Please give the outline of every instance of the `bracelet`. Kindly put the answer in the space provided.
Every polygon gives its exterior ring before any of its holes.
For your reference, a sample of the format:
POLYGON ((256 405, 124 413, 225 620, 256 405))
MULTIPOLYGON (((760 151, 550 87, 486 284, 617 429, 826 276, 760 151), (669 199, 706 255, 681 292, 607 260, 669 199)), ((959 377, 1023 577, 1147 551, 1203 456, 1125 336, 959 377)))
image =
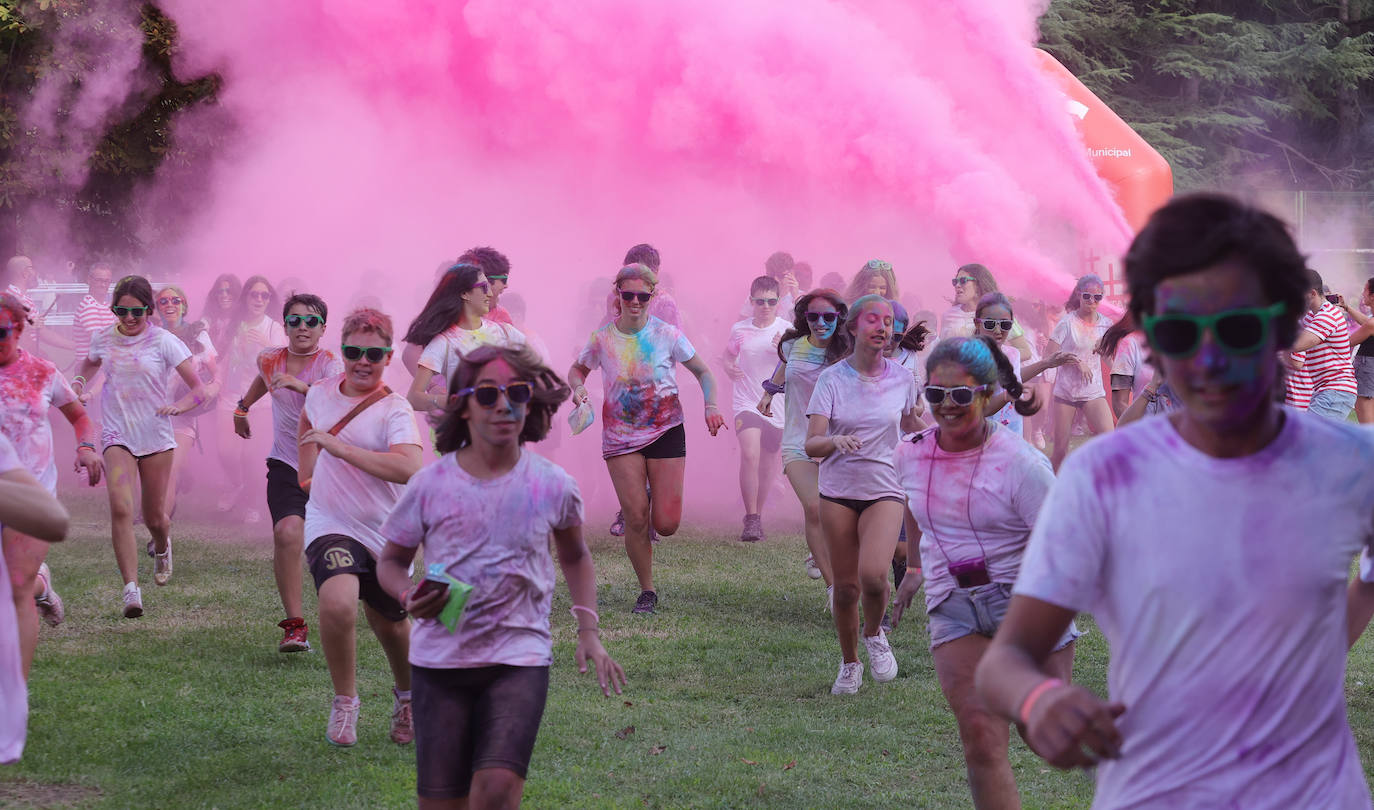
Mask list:
POLYGON ((413 584, 412 586, 407 588, 401 593, 399 601, 403 606, 408 599, 411 592, 414 588, 413 584))
POLYGON ((240 397, 236 403, 236 412, 241 411, 246 415, 249 409, 247 405, 245 405, 242 397, 240 397))
POLYGON ((574 604, 570 609, 570 613, 576 620, 577 612, 580 611, 584 612, 592 617, 597 624, 599 624, 599 614, 592 608, 586 606, 574 604))
POLYGON ((78 443, 78 453, 81 448, 86 448, 96 452, 96 448, 97 449, 95 444, 91 442, 87 442, 83 441, 78 443))
POLYGON ((248 418, 249 414, 247 410, 241 409, 237 409, 233 412, 233 416, 237 418, 248 418))
POLYGON ((721 411, 718 405, 711 403, 705 405, 705 410, 712 410, 721 411))
POLYGON ((774 395, 785 393, 785 382, 782 384, 773 383, 771 379, 762 382, 762 390, 769 394, 774 395))
POLYGON ((921 567, 907 567, 906 572, 908 574, 914 574, 920 576, 924 575, 921 567))
POLYGON ((1028 724, 1029 715, 1035 703, 1047 692, 1058 686, 1065 685, 1060 678, 1047 678, 1034 687, 1023 700, 1018 714, 1022 724, 1028 724))

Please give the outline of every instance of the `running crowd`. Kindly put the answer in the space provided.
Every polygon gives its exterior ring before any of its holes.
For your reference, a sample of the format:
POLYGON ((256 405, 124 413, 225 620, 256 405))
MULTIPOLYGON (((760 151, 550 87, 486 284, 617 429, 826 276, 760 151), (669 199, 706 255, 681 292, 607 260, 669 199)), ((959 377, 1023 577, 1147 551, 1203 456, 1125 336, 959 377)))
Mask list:
MULTIPOLYGON (((52 334, 31 298, 32 261, 12 258, 0 278, 0 506, 6 574, 0 583, 0 761, 20 757, 28 712, 25 687, 42 619, 56 626, 65 616, 45 551, 66 535, 49 410, 58 408, 76 436, 76 470, 107 489, 122 616, 144 615, 134 524, 144 523, 156 586, 172 582, 171 516, 187 449, 204 440, 229 459, 254 437, 249 412, 266 396, 273 416, 266 477, 284 653, 311 649, 301 590, 307 568, 318 592, 318 630, 334 692, 325 737, 339 747, 357 744, 356 619, 358 601, 392 671, 391 741, 415 744, 421 808, 518 805, 548 692, 555 558, 571 593, 579 670, 593 669, 604 695, 621 692, 626 675, 601 644, 593 561, 583 537, 583 501, 573 476, 525 446, 547 438, 565 401, 577 432, 601 417, 602 454, 621 509, 610 532, 621 535, 641 592, 630 611, 650 615, 660 603, 653 575, 654 543, 682 522, 687 439, 676 366, 698 379, 710 435, 731 424, 739 449, 744 542, 764 541, 763 507, 780 470, 796 493, 804 520, 808 575, 824 582, 841 658, 831 694, 858 693, 866 670, 876 684, 897 678, 899 664, 887 639, 922 590, 934 670, 957 724, 975 807, 1020 807, 1008 754, 1011 726, 1052 766, 1096 768, 1096 808, 1372 807, 1343 696, 1345 657, 1374 614, 1374 435, 1350 420, 1374 421, 1374 278, 1352 306, 1307 266, 1282 221, 1226 196, 1179 196, 1154 214, 1126 253, 1127 310, 1115 321, 1102 311, 1107 290, 1096 275, 1081 276, 1055 321, 1001 293, 988 267, 966 264, 952 276, 953 304, 939 319, 906 310, 892 263, 869 260, 847 284, 778 252, 767 260, 717 362, 733 383, 728 405, 659 279, 660 254, 645 243, 626 254, 590 335, 563 377, 550 368, 547 349, 500 305, 511 264, 494 248, 473 248, 447 267, 398 346, 412 382, 403 395, 382 381, 397 349, 392 319, 373 305, 354 308, 334 329, 322 297, 292 288, 283 301, 267 278, 217 278, 201 320, 190 320, 185 292, 93 265, 72 335, 52 334), (1108 697, 1072 684, 1077 613, 1091 613, 1111 648, 1108 697), (41 355, 43 345, 73 351, 71 377, 41 355), (428 461, 415 411, 428 411, 437 458, 428 461), (1068 453, 1076 431, 1099 437, 1068 453)), ((220 506, 252 503, 235 491, 220 506)))

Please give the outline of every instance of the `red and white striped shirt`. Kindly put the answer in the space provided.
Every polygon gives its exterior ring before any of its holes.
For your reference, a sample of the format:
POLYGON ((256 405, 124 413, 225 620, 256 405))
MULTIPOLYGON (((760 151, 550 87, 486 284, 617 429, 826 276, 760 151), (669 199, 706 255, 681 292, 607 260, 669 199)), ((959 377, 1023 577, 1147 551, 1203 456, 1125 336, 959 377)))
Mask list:
POLYGON ((118 318, 114 315, 109 306, 98 301, 88 293, 83 298, 76 312, 74 319, 73 341, 75 345, 75 360, 78 364, 86 358, 94 333, 118 322, 118 318))
POLYGON ((1289 385, 1288 398, 1290 403, 1305 410, 1316 393, 1327 390, 1357 393, 1348 328, 1344 314, 1336 306, 1324 301, 1320 309, 1306 314, 1300 324, 1302 330, 1314 334, 1322 341, 1303 353, 1303 367, 1300 375, 1309 385, 1289 385))

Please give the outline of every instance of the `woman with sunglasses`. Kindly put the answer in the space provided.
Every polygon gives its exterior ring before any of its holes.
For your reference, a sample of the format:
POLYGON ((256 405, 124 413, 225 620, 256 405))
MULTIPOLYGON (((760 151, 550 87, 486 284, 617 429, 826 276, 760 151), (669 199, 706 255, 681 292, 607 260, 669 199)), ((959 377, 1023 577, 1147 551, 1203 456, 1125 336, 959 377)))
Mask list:
POLYGON ((757 406, 762 415, 771 419, 773 398, 779 393, 784 394, 784 426, 781 447, 783 470, 803 509, 805 538, 810 553, 806 561, 808 576, 824 579, 827 589, 827 606, 832 602, 833 582, 828 550, 820 522, 819 464, 805 452, 807 426, 806 409, 821 371, 846 357, 850 344, 847 333, 836 328, 845 319, 848 309, 839 293, 831 289, 818 289, 803 295, 794 306, 794 320, 791 328, 781 336, 777 352, 780 360, 771 378, 762 385, 764 392, 757 406))
POLYGON ((807 409, 808 429, 805 450, 808 456, 821 459, 819 470, 820 516, 834 578, 834 621, 843 658, 831 694, 853 694, 862 684, 863 664, 858 661, 859 601, 863 603, 863 639, 875 681, 886 682, 896 677, 898 667, 881 626, 888 600, 888 575, 901 527, 905 500, 892 460, 902 432, 913 432, 920 428, 916 386, 910 371, 883 356, 893 332, 893 310, 890 302, 878 296, 863 296, 853 303, 844 328, 854 345, 851 355, 820 373, 807 409))
MULTIPOLYGON (((1048 369, 1056 368, 1073 361, 1073 355, 1062 351, 1047 359, 1027 361, 1016 346, 1012 345, 1008 340, 1016 325, 1010 300, 1000 292, 994 292, 981 297, 976 308, 974 321, 976 337, 986 337, 992 341, 1009 362, 1019 384, 1027 385, 1048 369)), ((1008 428, 1016 435, 1026 437, 1025 418, 1016 408, 1014 400, 1007 396, 1005 386, 1002 393, 994 395, 992 414, 993 420, 1008 428)), ((1039 410, 1038 406, 1029 412, 1033 414, 1039 410)))
MULTIPOLYGON (((217 352, 203 321, 186 321, 188 299, 184 291, 177 285, 164 285, 155 295, 155 311, 159 325, 179 338, 191 352, 193 367, 198 377, 203 381, 205 394, 209 399, 202 406, 172 417, 173 428, 177 445, 169 481, 166 508, 169 516, 175 516, 180 477, 198 437, 198 419, 206 412, 214 413, 220 385, 217 379, 217 352)), ((182 399, 189 391, 174 372, 169 378, 169 403, 182 399)), ((150 543, 148 547, 150 556, 153 548, 150 543)))
POLYGON ((387 540, 377 569, 381 583, 415 618, 410 639, 419 808, 518 807, 547 697, 553 649, 549 612, 556 583, 552 545, 572 598, 576 643, 573 657, 582 673, 592 665, 604 696, 622 693, 625 673, 601 646, 593 560, 582 538, 583 508, 578 486, 568 472, 524 447, 547 436, 557 407, 571 395, 565 383, 529 353, 483 346, 469 355, 452 380, 453 397, 437 423, 437 448, 444 456, 415 475, 381 531, 387 540), (435 587, 432 579, 415 585, 408 571, 421 545, 429 567, 470 587, 457 630, 451 633, 438 617, 455 595, 451 585, 435 587))
POLYGON ((604 393, 602 450, 625 520, 624 542, 641 590, 632 612, 652 614, 659 600, 653 583, 651 528, 661 536, 673 536, 681 522, 686 455, 684 416, 674 369, 679 362, 700 382, 705 402, 705 422, 712 437, 724 426, 714 376, 680 329, 648 314, 657 283, 657 275, 645 265, 622 266, 613 283, 619 310, 616 320, 593 333, 569 371, 575 405, 589 401, 585 381, 594 367, 602 370, 604 393))
MULTIPOLYGON (((907 573, 894 601, 893 618, 896 627, 924 583, 931 652, 938 681, 957 722, 974 806, 982 810, 1020 806, 1008 754, 1009 730, 1007 721, 988 712, 974 696, 974 672, 1006 611, 1030 533, 1055 477, 1047 458, 1014 431, 998 422, 994 394, 1004 395, 1023 418, 1035 412, 1040 404, 1018 382, 1014 363, 989 336, 947 339, 936 346, 927 363, 929 383, 923 391, 935 426, 899 448, 897 466, 909 509, 909 533, 918 539, 918 550, 909 558, 907 573)), ((1070 680, 1077 630, 1071 625, 1056 642, 1046 667, 1066 681, 1070 680)))
MULTIPOLYGON (((253 275, 244 282, 231 325, 227 329, 229 342, 225 351, 224 386, 231 392, 245 391, 257 374, 257 359, 262 351, 285 344, 287 339, 282 323, 275 318, 281 303, 275 287, 262 275, 253 275)), ((247 523, 257 523, 261 519, 259 503, 248 494, 250 490, 242 486, 245 471, 250 468, 250 459, 266 452, 266 444, 256 443, 251 447, 243 442, 227 438, 219 443, 221 466, 234 483, 221 497, 217 506, 222 512, 239 511, 247 523)), ((235 406, 228 396, 220 400, 219 409, 223 417, 222 423, 231 422, 235 406)))
POLYGON ((869 261, 857 271, 847 288, 845 294, 846 300, 852 302, 865 295, 874 295, 895 301, 899 296, 898 285, 893 266, 890 262, 875 259, 869 261))
POLYGON ((309 651, 308 626, 303 617, 302 586, 302 557, 308 496, 298 483, 299 458, 298 429, 306 395, 313 383, 342 374, 345 367, 337 355, 319 345, 326 328, 327 306, 320 297, 306 293, 295 293, 283 304, 283 321, 289 337, 287 345, 262 351, 257 360, 258 373, 236 405, 233 417, 235 433, 245 440, 252 437, 248 415, 252 406, 264 396, 270 396, 273 419, 272 449, 266 460, 266 499, 273 526, 273 567, 276 584, 286 616, 278 625, 284 633, 277 650, 283 653, 309 651))
POLYGON ((1370 794, 1346 714, 1345 655, 1355 611, 1346 607, 1373 586, 1358 581, 1347 591, 1351 562, 1370 543, 1370 504, 1374 502, 1374 441, 1362 428, 1283 408, 1275 400, 1279 351, 1293 345, 1305 307, 1305 262, 1283 223, 1269 214, 1218 194, 1177 197, 1154 213, 1133 242, 1124 260, 1131 312, 1144 329, 1151 352, 1183 403, 1179 412, 1142 421, 1086 445, 1065 463, 1032 531, 1008 612, 977 671, 978 696, 991 711, 1017 723, 1031 748, 1056 768, 1095 767, 1096 807, 1370 808, 1370 794), (1108 700, 1062 680, 1048 665, 1053 647, 1079 612, 1092 612, 1112 652, 1108 700))
POLYGON ((415 347, 423 346, 416 358, 414 377, 406 397, 418 412, 444 408, 447 401, 445 386, 457 370, 466 354, 482 346, 493 346, 518 349, 527 345, 524 335, 512 325, 487 320, 492 298, 492 288, 481 266, 466 262, 453 265, 443 277, 419 315, 413 320, 405 337, 407 355, 413 353, 415 347))
POLYGON ((1088 274, 1079 278, 1065 306, 1065 312, 1050 334, 1045 355, 1053 357, 1062 351, 1073 355, 1073 360, 1064 364, 1057 372, 1053 392, 1054 445, 1051 457, 1054 468, 1058 470, 1067 453, 1076 414, 1082 413, 1092 435, 1100 435, 1113 430, 1114 420, 1103 383, 1102 360, 1095 350, 1112 322, 1098 311, 1104 295, 1104 287, 1099 276, 1088 274))
POLYGON ((150 323, 154 294, 148 280, 139 276, 125 276, 115 286, 112 309, 120 323, 97 333, 72 385, 84 404, 89 397, 85 384, 104 366, 107 377, 101 393, 101 443, 107 477, 112 543, 123 586, 122 613, 125 618, 138 618, 143 612, 133 528, 135 481, 139 481, 143 520, 152 537, 154 549, 154 581, 159 586, 167 584, 173 572, 170 538, 170 519, 166 505, 176 440, 171 417, 195 408, 209 400, 187 346, 171 332, 150 323), (181 399, 168 405, 168 379, 174 369, 189 392, 181 399))

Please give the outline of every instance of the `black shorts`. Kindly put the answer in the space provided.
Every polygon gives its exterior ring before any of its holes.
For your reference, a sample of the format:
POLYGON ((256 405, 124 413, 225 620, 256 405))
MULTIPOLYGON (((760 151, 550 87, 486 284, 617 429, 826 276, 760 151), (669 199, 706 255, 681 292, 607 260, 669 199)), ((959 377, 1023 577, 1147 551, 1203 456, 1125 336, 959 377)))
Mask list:
POLYGON ((290 515, 305 519, 308 494, 299 486, 297 469, 277 459, 268 458, 267 463, 267 502, 273 525, 290 515))
POLYGON ((469 794, 474 771, 486 768, 504 768, 526 777, 548 693, 549 667, 492 666, 460 669, 436 669, 412 665, 412 691, 417 770, 417 792, 420 797, 435 799, 462 798, 469 794))
POLYGON ((1134 387, 1134 375, 1110 374, 1110 388, 1113 392, 1118 391, 1133 391, 1134 387))
POLYGON ((752 411, 743 411, 735 415, 735 428, 737 433, 747 429, 759 429, 761 433, 761 448, 764 452, 773 453, 781 452, 782 430, 773 425, 760 414, 752 411))
POLYGON ((685 430, 683 425, 679 424, 671 428, 652 443, 633 452, 641 455, 647 459, 667 459, 684 458, 686 454, 685 430))
POLYGON ((318 593, 323 583, 334 576, 345 574, 355 575, 359 581, 359 598, 389 621, 398 622, 406 618, 407 614, 399 602, 382 588, 377 578, 375 560, 365 546, 355 539, 343 535, 333 534, 319 537, 306 548, 305 555, 318 593))
POLYGON ((860 499, 838 498, 820 494, 820 499, 837 504, 857 513, 861 514, 868 508, 879 502, 887 501, 891 501, 899 503, 905 503, 904 499, 894 496, 886 496, 875 499, 860 499))

